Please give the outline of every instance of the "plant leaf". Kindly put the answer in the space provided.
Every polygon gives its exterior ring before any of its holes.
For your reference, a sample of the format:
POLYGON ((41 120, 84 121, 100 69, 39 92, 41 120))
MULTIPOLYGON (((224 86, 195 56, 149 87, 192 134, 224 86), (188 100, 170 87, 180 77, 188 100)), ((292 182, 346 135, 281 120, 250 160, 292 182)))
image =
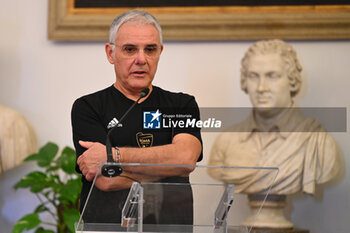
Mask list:
POLYGON ((41 227, 39 228, 34 232, 37 233, 55 233, 55 232, 51 230, 47 230, 41 227))
POLYGON ((67 184, 61 188, 60 193, 62 198, 70 200, 73 203, 75 203, 79 197, 79 196, 81 189, 82 183, 80 179, 78 178, 76 179, 74 179, 68 180, 67 184))
POLYGON ((50 177, 48 179, 49 183, 48 181, 48 186, 51 188, 53 193, 58 194, 59 194, 61 189, 65 186, 65 182, 64 184, 60 179, 59 176, 54 175, 50 175, 50 177))
POLYGON ((73 174, 77 172, 75 172, 76 154, 75 152, 72 148, 68 147, 65 147, 62 152, 60 157, 58 158, 56 162, 57 166, 61 167, 63 171, 64 171, 69 174, 73 174))
POLYGON ((45 204, 41 204, 37 206, 34 212, 37 213, 46 212, 44 211, 49 211, 49 210, 46 206, 45 204))
POLYGON ((40 148, 39 153, 31 155, 24 160, 27 161, 36 160, 38 165, 41 167, 45 167, 49 166, 56 155, 58 151, 58 146, 55 144, 51 142, 47 143, 47 144, 40 148))
POLYGON ((47 168, 46 171, 47 172, 55 171, 59 170, 60 167, 58 166, 51 166, 47 168))
POLYGON ((70 231, 70 232, 74 233, 75 231, 74 224, 79 221, 80 215, 78 210, 76 209, 66 209, 63 213, 63 219, 67 226, 70 231))
POLYGON ((26 215, 19 220, 15 225, 12 231, 12 233, 20 233, 24 231, 25 230, 29 230, 34 228, 40 224, 41 222, 37 213, 34 213, 26 215))
POLYGON ((47 177, 45 173, 37 171, 34 171, 23 177, 22 178, 18 183, 16 183, 14 187, 15 189, 20 188, 30 188, 32 193, 37 193, 41 191, 45 188, 49 187, 47 180, 47 177))
POLYGON ((24 161, 33 161, 38 159, 38 153, 33 153, 35 154, 32 154, 25 158, 24 161))

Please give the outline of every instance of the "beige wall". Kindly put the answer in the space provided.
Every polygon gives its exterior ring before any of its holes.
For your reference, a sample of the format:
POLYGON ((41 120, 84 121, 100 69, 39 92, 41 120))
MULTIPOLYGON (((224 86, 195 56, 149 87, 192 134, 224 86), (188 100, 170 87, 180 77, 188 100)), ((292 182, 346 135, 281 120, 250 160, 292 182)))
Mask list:
MULTIPOLYGON (((103 42, 79 43, 58 43, 47 40, 47 1, 19 0, 3 1, 0 8, 0 102, 21 112, 35 126, 41 146, 48 141, 57 142, 60 146, 71 145, 70 109, 73 102, 77 97, 103 88, 110 85, 114 82, 113 67, 106 61, 103 42)), ((244 52, 253 41, 240 41, 238 42, 166 42, 154 84, 173 91, 181 91, 193 94, 201 107, 231 107, 250 106, 249 98, 239 89, 239 76, 240 60, 244 52)), ((297 51, 304 69, 303 74, 305 78, 301 93, 298 98, 299 105, 308 107, 350 107, 350 71, 349 67, 350 55, 350 41, 290 41, 297 51)), ((348 220, 350 205, 350 179, 347 173, 339 181, 327 186, 323 193, 315 198, 298 196, 291 207, 293 211, 292 220, 298 227, 310 229, 312 233, 348 233, 348 220)), ((19 191, 15 193, 10 188, 23 174, 33 168, 22 165, 20 175, 13 171, 0 178, 0 225, 8 230, 18 218, 32 210, 33 204, 25 192, 19 191), (20 211, 13 210, 21 207, 20 211)), ((344 153, 346 169, 350 168, 349 155, 350 132, 345 133, 333 133, 344 153)), ((212 133, 203 133, 204 159, 200 164, 205 165, 211 145, 216 135, 212 133)))

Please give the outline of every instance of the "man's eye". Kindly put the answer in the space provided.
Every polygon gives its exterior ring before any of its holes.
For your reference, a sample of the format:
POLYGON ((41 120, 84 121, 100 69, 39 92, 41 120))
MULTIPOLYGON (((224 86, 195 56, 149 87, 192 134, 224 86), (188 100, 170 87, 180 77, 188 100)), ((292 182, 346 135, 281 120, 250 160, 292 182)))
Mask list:
POLYGON ((135 47, 130 46, 126 46, 122 49, 126 52, 129 53, 133 53, 137 51, 137 48, 135 47))
POLYGON ((156 52, 157 48, 158 47, 146 47, 145 50, 146 53, 152 53, 156 52))

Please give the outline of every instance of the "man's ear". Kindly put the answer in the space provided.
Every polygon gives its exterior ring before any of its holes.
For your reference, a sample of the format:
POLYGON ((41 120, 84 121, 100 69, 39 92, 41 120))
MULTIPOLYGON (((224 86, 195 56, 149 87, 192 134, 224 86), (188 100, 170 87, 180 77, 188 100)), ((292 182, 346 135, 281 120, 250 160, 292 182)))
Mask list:
POLYGON ((107 58, 109 62, 109 63, 114 64, 115 62, 115 56, 113 48, 113 45, 109 44, 111 43, 106 43, 105 46, 105 50, 107 58))
POLYGON ((161 54, 164 48, 163 44, 162 46, 161 44, 161 49, 160 54, 161 54))

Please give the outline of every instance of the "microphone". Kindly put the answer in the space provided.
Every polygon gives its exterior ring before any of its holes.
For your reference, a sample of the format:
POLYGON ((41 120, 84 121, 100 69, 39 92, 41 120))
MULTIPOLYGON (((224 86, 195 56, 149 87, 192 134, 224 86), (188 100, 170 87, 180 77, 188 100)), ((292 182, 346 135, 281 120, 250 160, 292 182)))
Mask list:
POLYGON ((144 88, 141 92, 139 97, 129 108, 120 119, 118 123, 112 128, 111 128, 107 134, 106 139, 106 144, 107 160, 107 164, 104 165, 101 170, 102 175, 106 177, 113 177, 118 176, 122 173, 123 169, 119 166, 114 164, 112 149, 111 141, 110 136, 113 131, 117 126, 121 124, 124 119, 127 115, 134 107, 138 103, 141 98, 143 98, 148 95, 149 91, 149 88, 144 88))
POLYGON ((149 91, 149 88, 145 88, 141 91, 139 99, 138 98, 137 102, 142 98, 148 95, 149 91))

